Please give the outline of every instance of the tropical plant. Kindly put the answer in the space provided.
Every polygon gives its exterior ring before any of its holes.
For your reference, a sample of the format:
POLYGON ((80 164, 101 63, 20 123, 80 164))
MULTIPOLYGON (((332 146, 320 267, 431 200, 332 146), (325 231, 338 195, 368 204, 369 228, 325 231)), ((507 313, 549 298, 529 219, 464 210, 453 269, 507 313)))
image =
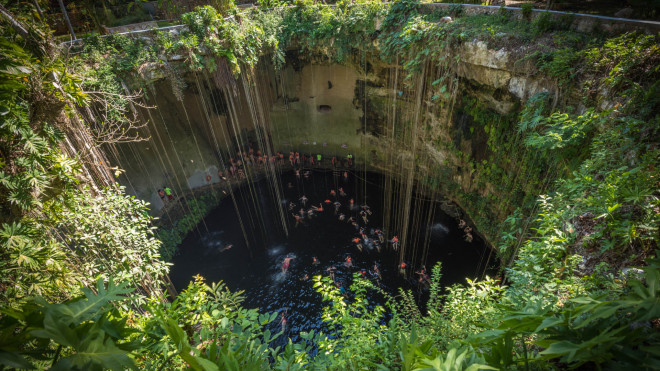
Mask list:
POLYGON ((16 309, 2 308, 2 317, 0 321, 0 364, 6 367, 21 369, 47 368, 55 370, 72 370, 135 369, 135 364, 129 354, 135 345, 121 341, 133 333, 112 303, 124 300, 131 291, 122 283, 115 285, 111 278, 106 285, 99 278, 94 289, 82 288, 84 296, 57 304, 51 304, 39 297, 29 300, 16 309))

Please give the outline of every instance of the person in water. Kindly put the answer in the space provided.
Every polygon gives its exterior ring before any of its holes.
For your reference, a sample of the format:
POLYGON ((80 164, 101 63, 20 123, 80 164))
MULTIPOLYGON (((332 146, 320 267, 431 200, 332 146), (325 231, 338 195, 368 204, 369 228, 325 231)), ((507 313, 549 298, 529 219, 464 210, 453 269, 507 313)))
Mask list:
POLYGON ((405 262, 402 262, 399 266, 399 272, 405 279, 406 275, 406 266, 405 262))
POLYGON ((308 199, 304 194, 300 199, 301 202, 303 206, 306 206, 306 201, 307 203, 308 199))
POLYGON ((163 203, 167 202, 166 197, 166 195, 164 191, 162 190, 164 189, 159 189, 158 192, 159 197, 160 197, 163 202, 163 203))
POLYGON ((380 280, 382 278, 381 275, 378 265, 375 262, 373 269, 373 275, 374 275, 376 279, 380 280))
POLYGON ((234 245, 230 244, 228 245, 221 250, 220 252, 224 252, 232 248, 233 246, 234 245))
POLYGON ((287 322, 286 318, 283 312, 280 319, 282 332, 284 332, 286 328, 287 322))
POLYGON ((398 250, 399 244, 399 240, 397 236, 395 235, 391 241, 393 248, 395 251, 398 250))
POLYGON ((380 242, 380 243, 384 243, 385 241, 384 235, 380 229, 376 229, 376 231, 375 232, 380 242))
POLYGON ((312 260, 312 264, 315 265, 316 265, 320 264, 320 262, 316 256, 313 256, 312 260))
POLYGON ((371 211, 369 206, 366 204, 362 205, 361 204, 361 208, 365 211, 366 214, 371 215, 372 215, 372 211, 371 211))
POLYGON ((282 273, 286 273, 290 265, 290 261, 294 258, 290 257, 286 257, 283 262, 282 265, 282 273))
POLYGON ((426 271, 426 269, 425 265, 422 265, 419 271, 416 271, 415 274, 419 275, 418 282, 424 284, 430 283, 430 278, 426 271))
POLYGON ((340 187, 339 190, 340 196, 344 197, 348 196, 347 195, 344 191, 342 187, 340 187))
POLYGON ((368 224, 368 220, 367 215, 365 212, 366 211, 360 211, 360 214, 365 224, 368 224))
POLYGON ((303 218, 298 215, 294 214, 292 214, 296 222, 295 225, 296 228, 300 223, 301 225, 303 218))
POLYGON ((334 203, 335 209, 335 213, 336 215, 339 210, 341 206, 341 203, 337 201, 334 203))
POLYGON ((357 237, 352 240, 355 244, 359 251, 362 252, 363 248, 362 244, 360 242, 361 240, 357 237))
POLYGON ((330 279, 333 281, 335 280, 335 272, 336 268, 333 266, 331 266, 326 269, 326 270, 329 274, 330 279))
POLYGON ((340 221, 344 221, 345 219, 345 214, 341 213, 340 212, 338 219, 340 221))
POLYGON ((344 265, 347 267, 351 267, 353 266, 352 261, 352 259, 350 255, 349 254, 346 258, 344 265))
POLYGON ((333 188, 330 192, 330 194, 332 197, 336 197, 336 192, 333 188))
POLYGON ((347 294, 346 290, 342 284, 340 283, 338 283, 339 290, 341 295, 344 296, 348 295, 347 294))

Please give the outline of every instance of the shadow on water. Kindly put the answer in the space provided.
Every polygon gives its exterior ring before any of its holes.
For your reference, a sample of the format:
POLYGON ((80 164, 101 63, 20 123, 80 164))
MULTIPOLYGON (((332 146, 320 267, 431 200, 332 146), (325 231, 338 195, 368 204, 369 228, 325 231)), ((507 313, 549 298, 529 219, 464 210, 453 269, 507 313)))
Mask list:
MULTIPOLYGON (((287 325, 286 335, 295 342, 299 340, 298 332, 323 329, 321 296, 313 290, 311 278, 316 275, 329 275, 328 269, 333 270, 337 285, 349 286, 354 272, 365 270, 367 276, 374 280, 373 267, 377 264, 382 275, 381 286, 390 293, 396 293, 398 287, 408 288, 420 294, 415 273, 424 263, 429 270, 438 261, 443 262, 442 277, 443 287, 465 282, 465 277, 474 278, 482 274, 489 250, 477 236, 472 242, 466 242, 457 221, 442 212, 438 205, 434 205, 427 260, 422 262, 412 246, 407 248, 407 258, 415 261, 408 261, 408 279, 398 273, 398 252, 393 251, 389 242, 378 252, 373 243, 379 239, 374 232, 383 225, 383 177, 369 172, 364 180, 351 174, 348 180, 329 171, 317 170, 309 178, 299 177, 292 173, 286 173, 281 176, 285 200, 276 200, 265 179, 235 191, 239 214, 229 198, 225 200, 205 218, 208 234, 190 233, 182 243, 171 270, 171 278, 177 290, 184 290, 194 275, 200 274, 209 282, 224 281, 231 290, 244 290, 246 297, 244 307, 259 308, 261 312, 273 312, 286 313, 287 325), (355 217, 365 229, 368 240, 360 240, 365 248, 360 253, 352 240, 361 237, 356 227, 338 218, 340 213, 355 217), (321 206, 325 209, 306 216, 296 228, 293 214, 300 212, 303 194, 308 198, 304 209, 321 206), (350 198, 356 205, 369 204, 372 213, 366 226, 358 214, 360 209, 357 205, 350 210, 350 198), (325 203, 326 199, 335 202, 329 190, 343 188, 347 195, 336 197, 342 204, 337 215, 332 204, 325 203), (289 233, 289 237, 285 236, 276 207, 281 204, 285 207, 289 233), (244 237, 239 221, 239 216, 247 233, 244 237), (352 268, 345 265, 348 255, 352 261, 352 268), (282 269, 285 258, 289 263, 288 269, 282 269), (289 210, 289 202, 293 202, 297 205, 289 210)), ((380 294, 370 293, 368 299, 372 304, 383 304, 384 300, 380 294)), ((271 331, 278 332, 281 326, 277 320, 271 323, 271 331)), ((401 231, 383 231, 388 240, 401 231)), ((425 225, 413 233, 426 233, 425 225)), ((428 200, 425 209, 432 210, 428 200)))

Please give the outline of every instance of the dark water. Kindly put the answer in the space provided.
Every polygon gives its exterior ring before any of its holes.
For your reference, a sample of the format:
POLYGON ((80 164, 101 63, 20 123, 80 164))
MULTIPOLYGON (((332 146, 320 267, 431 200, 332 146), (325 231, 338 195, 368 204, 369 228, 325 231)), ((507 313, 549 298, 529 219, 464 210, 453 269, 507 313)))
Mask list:
MULTIPOLYGON (((287 336, 296 341, 299 332, 323 328, 321 319, 322 303, 320 296, 313 290, 311 279, 305 281, 304 276, 327 275, 327 267, 336 267, 335 280, 346 288, 350 285, 353 273, 366 269, 366 275, 376 282, 372 273, 374 264, 378 264, 383 279, 377 282, 387 291, 395 294, 398 287, 412 289, 423 302, 425 289, 416 282, 421 264, 425 264, 429 271, 438 260, 443 263, 442 286, 465 282, 466 277, 474 278, 482 275, 489 251, 477 236, 471 243, 464 240, 464 232, 458 228, 457 222, 428 201, 422 203, 420 220, 427 221, 425 214, 433 210, 428 253, 425 261, 421 260, 421 246, 415 254, 413 245, 407 247, 406 261, 409 268, 407 278, 402 277, 397 270, 399 253, 394 251, 389 243, 379 253, 371 246, 366 246, 360 253, 351 239, 361 236, 352 224, 339 221, 332 204, 323 203, 324 211, 304 219, 303 224, 296 226, 292 213, 300 210, 300 196, 305 195, 309 200, 305 209, 331 198, 330 189, 344 188, 347 197, 337 197, 342 204, 340 211, 348 216, 354 215, 369 236, 372 229, 383 227, 383 179, 380 175, 349 172, 348 180, 344 179, 343 174, 326 170, 314 170, 308 178, 290 173, 281 176, 285 199, 281 202, 292 201, 299 205, 292 211, 286 211, 289 234, 288 238, 283 234, 276 200, 266 180, 254 183, 235 192, 239 214, 231 199, 227 198, 184 240, 174 261, 170 276, 178 291, 185 289, 194 275, 200 274, 210 282, 224 281, 231 290, 245 290, 247 308, 259 308, 261 312, 284 312, 287 319, 287 336), (370 206, 372 213, 366 226, 358 214, 360 205, 366 203, 370 206), (286 257, 292 258, 287 273, 282 273, 282 263, 286 257), (351 255, 353 267, 345 267, 345 258, 351 255), (350 198, 355 200, 355 210, 349 211, 350 198), (239 216, 246 231, 249 247, 241 228, 239 216), (317 257, 321 264, 312 264, 313 257, 317 257), (234 245, 231 249, 222 251, 229 245, 234 245)), ((370 302, 383 304, 383 299, 380 294, 370 293, 370 302)), ((401 231, 384 231, 388 240, 401 231)), ((271 324, 273 332, 280 331, 277 321, 271 324)), ((426 233, 426 226, 422 226, 416 233, 426 233)))

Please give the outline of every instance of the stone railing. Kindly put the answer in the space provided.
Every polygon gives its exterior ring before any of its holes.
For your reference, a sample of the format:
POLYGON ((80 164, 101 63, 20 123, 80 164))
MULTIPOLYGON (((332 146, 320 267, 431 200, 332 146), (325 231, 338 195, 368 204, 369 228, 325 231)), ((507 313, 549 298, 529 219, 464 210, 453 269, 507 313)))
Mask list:
MULTIPOLYGON (((631 31, 638 31, 650 34, 655 34, 660 32, 660 22, 644 20, 629 19, 569 12, 559 11, 548 11, 540 9, 532 9, 530 17, 532 20, 544 13, 550 14, 553 18, 561 21, 570 22, 570 29, 583 32, 603 31, 609 33, 631 31)), ((465 15, 494 14, 504 10, 514 18, 523 19, 523 14, 522 9, 518 7, 505 7, 485 5, 476 5, 462 4, 462 8, 465 15)), ((430 13, 442 10, 447 10, 459 4, 441 3, 427 3, 418 5, 421 13, 430 13)))

